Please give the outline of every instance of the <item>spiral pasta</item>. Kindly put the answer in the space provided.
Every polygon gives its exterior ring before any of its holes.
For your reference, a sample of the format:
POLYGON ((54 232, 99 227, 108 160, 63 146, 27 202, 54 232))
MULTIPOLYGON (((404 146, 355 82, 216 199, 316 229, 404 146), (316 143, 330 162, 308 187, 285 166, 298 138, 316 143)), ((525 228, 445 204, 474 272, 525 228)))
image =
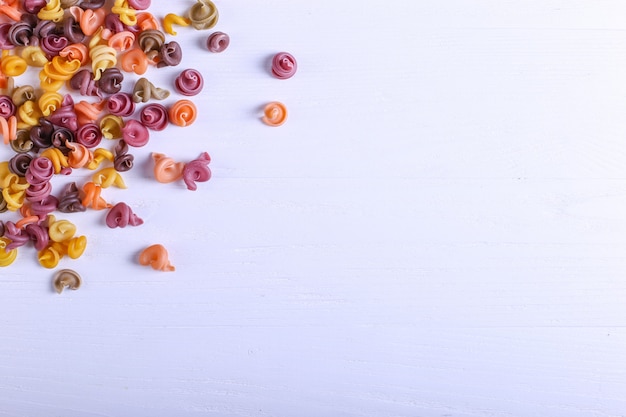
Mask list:
POLYGON ((169 13, 164 17, 163 22, 163 30, 167 33, 171 35, 177 35, 177 32, 173 30, 173 25, 185 26, 189 26, 191 24, 191 20, 189 18, 185 18, 172 13, 169 13))
POLYGON ((195 105, 192 101, 188 100, 179 100, 172 105, 168 111, 169 117, 170 122, 175 125, 182 127, 188 126, 192 124, 196 119, 197 115, 197 110, 195 105))
POLYGON ((218 11, 214 3, 209 0, 198 0, 191 8, 189 11, 189 19, 191 20, 191 24, 195 29, 200 30, 210 29, 216 25, 219 17, 218 11))
POLYGON ((40 97, 38 101, 38 105, 41 112, 43 116, 48 116, 60 107, 63 99, 62 95, 56 92, 52 92, 46 91, 40 97))
POLYGON ((165 99, 169 96, 170 92, 164 89, 155 87, 150 81, 145 78, 140 78, 135 84, 133 90, 133 101, 136 103, 141 102, 145 103, 146 102, 153 98, 159 100, 165 99))
POLYGON ((63 7, 62 9, 60 0, 47 0, 46 4, 37 14, 37 18, 44 20, 49 20, 55 22, 59 22, 62 20, 64 12, 63 7))
POLYGON ((106 115, 101 119, 100 124, 100 130, 104 138, 109 139, 118 139, 122 137, 122 128, 124 127, 124 123, 122 118, 118 116, 110 115, 106 115))
POLYGON ((10 77, 22 75, 26 71, 28 64, 26 60, 20 56, 14 55, 7 55, 2 57, 0 66, 1 66, 2 73, 10 77))
POLYGON ((127 0, 115 0, 112 10, 111 8, 112 13, 119 15, 120 21, 128 26, 133 26, 137 24, 136 10, 132 9, 129 5, 127 0))

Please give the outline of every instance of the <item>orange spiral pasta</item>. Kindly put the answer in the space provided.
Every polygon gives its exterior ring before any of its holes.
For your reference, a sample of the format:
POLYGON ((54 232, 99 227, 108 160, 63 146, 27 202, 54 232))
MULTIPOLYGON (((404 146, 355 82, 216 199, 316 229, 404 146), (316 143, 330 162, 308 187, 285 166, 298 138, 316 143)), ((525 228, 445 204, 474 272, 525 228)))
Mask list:
POLYGON ((66 81, 70 80, 74 74, 80 70, 81 62, 78 60, 67 60, 66 58, 59 56, 55 56, 52 60, 44 65, 39 75, 41 86, 45 91, 58 91, 66 81))
POLYGON ((195 104, 189 100, 184 99, 176 102, 168 111, 169 118, 170 122, 178 126, 184 127, 192 124, 196 120, 197 114, 197 110, 195 104))
POLYGON ((135 41, 135 36, 132 32, 128 31, 123 31, 113 34, 108 40, 108 45, 118 51, 122 52, 130 49, 133 45, 135 41))
POLYGON ((175 267, 170 263, 168 253, 164 246, 159 244, 155 244, 150 246, 146 248, 140 253, 139 258, 139 264, 146 266, 151 266, 153 269, 163 271, 174 271, 175 267))
POLYGON ((264 111, 264 115, 261 120, 266 124, 274 127, 282 125, 286 121, 287 115, 287 110, 284 104, 277 102, 271 102, 265 106, 264 111))
POLYGON ((5 145, 12 141, 16 139, 17 135, 17 119, 15 116, 11 116, 7 119, 0 117, 0 133, 3 137, 5 145))
POLYGON ((73 7, 70 9, 72 14, 75 19, 79 24, 81 30, 85 35, 90 36, 97 32, 98 29, 103 25, 105 20, 106 14, 105 10, 101 8, 93 10, 94 9, 83 9, 79 7, 73 7))
POLYGON ((86 207, 92 206, 91 207, 96 210, 100 210, 112 207, 112 205, 107 203, 101 196, 101 187, 92 182, 87 182, 83 187, 84 197, 81 201, 82 205, 86 207))
POLYGON ((142 12, 137 14, 136 18, 137 20, 137 25, 142 32, 148 30, 159 30, 159 25, 157 20, 151 13, 147 12, 142 12))
POLYGON ((178 180, 183 177, 183 171, 185 167, 185 163, 181 162, 175 162, 172 158, 160 153, 152 153, 152 158, 155 164, 153 172, 156 180, 162 183, 170 183, 178 180))
POLYGON ((133 72, 138 75, 142 75, 146 72, 148 67, 149 61, 145 53, 141 49, 137 48, 133 48, 124 54, 121 59, 121 65, 123 70, 127 72, 133 72))
POLYGON ((78 60, 82 66, 86 64, 89 60, 89 51, 87 46, 83 44, 79 43, 74 43, 76 44, 71 44, 62 49, 58 55, 68 60, 78 60))
POLYGON ((17 76, 21 75, 27 70, 28 64, 26 60, 20 56, 14 55, 5 55, 3 52, 3 56, 1 62, 1 67, 2 73, 10 77, 17 76))
POLYGON ((86 165, 93 160, 93 153, 85 146, 79 143, 73 142, 66 142, 66 147, 70 149, 69 154, 68 161, 70 168, 80 168, 86 165))
POLYGON ((98 119, 105 105, 105 100, 98 102, 94 103, 90 103, 86 101, 82 100, 75 104, 74 108, 77 118, 78 123, 82 125, 92 122, 98 119))

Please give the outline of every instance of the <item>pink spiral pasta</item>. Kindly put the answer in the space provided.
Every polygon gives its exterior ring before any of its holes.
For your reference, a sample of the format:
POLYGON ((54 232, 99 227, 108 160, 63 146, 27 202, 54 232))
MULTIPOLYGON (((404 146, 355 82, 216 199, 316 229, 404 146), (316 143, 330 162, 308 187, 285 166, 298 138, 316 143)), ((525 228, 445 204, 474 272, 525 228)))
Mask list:
POLYGON ((283 79, 287 79, 292 77, 296 73, 297 69, 297 63, 294 57, 290 54, 286 52, 280 52, 275 55, 272 60, 271 70, 273 74, 276 78, 283 79))
POLYGON ((216 53, 220 53, 224 51, 230 45, 230 40, 229 35, 220 31, 212 33, 207 40, 207 47, 210 52, 216 53))

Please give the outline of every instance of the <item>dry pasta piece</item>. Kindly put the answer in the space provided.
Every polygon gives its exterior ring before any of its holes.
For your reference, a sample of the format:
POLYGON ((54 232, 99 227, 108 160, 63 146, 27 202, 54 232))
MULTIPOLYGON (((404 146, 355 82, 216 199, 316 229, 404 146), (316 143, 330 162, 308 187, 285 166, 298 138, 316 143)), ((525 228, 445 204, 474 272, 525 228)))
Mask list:
POLYGON ((28 66, 39 67, 43 67, 48 61, 47 57, 43 51, 39 46, 35 46, 31 45, 23 48, 21 52, 21 56, 26 62, 28 66))
POLYGON ((71 150, 69 152, 68 163, 71 168, 80 168, 86 165, 93 160, 93 155, 86 146, 79 143, 66 141, 66 147, 71 150))
POLYGON ((133 72, 138 75, 144 74, 147 70, 149 63, 149 61, 146 55, 140 48, 134 48, 122 55, 121 62, 122 69, 127 72, 133 72))
POLYGON ((94 75, 94 80, 99 80, 105 70, 111 68, 115 66, 117 62, 117 51, 113 48, 107 45, 96 45, 90 48, 89 53, 92 65, 92 71, 94 75))
POLYGON ((64 242, 69 240, 73 238, 76 233, 76 226, 68 220, 58 220, 54 219, 51 223, 49 218, 48 223, 48 231, 49 237, 52 241, 57 242, 64 242))
POLYGON ((195 104, 189 100, 184 99, 176 102, 168 111, 169 118, 170 122, 178 126, 184 127, 192 124, 196 120, 197 114, 197 110, 195 104))
POLYGON ((139 264, 146 266, 150 265, 153 269, 163 271, 174 271, 175 267, 170 263, 168 253, 166 249, 163 245, 159 244, 154 244, 142 250, 139 256, 139 264))
POLYGON ((60 0, 47 0, 47 4, 37 13, 37 17, 42 20, 49 20, 55 22, 59 22, 62 20, 64 12, 63 8, 61 6, 60 0))
POLYGON ((155 164, 153 172, 156 180, 162 183, 170 183, 181 179, 183 175, 183 171, 185 167, 185 163, 181 162, 175 162, 172 158, 160 153, 152 153, 152 158, 155 164))
POLYGON ((50 92, 48 91, 43 93, 40 97, 38 101, 38 105, 41 112, 43 116, 48 116, 55 111, 60 107, 63 100, 63 96, 57 92, 50 92))
POLYGON ((93 153, 93 159, 87 166, 88 169, 93 170, 97 169, 104 161, 108 161, 113 162, 114 160, 114 154, 110 151, 104 148, 97 148, 93 153))
POLYGON ((167 33, 171 35, 177 35, 177 32, 173 30, 173 25, 185 26, 185 27, 190 25, 191 21, 189 18, 185 18, 172 13, 169 13, 164 17, 163 22, 163 30, 167 33))
POLYGON ((38 125, 39 119, 42 115, 34 101, 29 100, 20 105, 17 112, 18 118, 18 129, 29 128, 38 125))
POLYGON ((191 21, 191 24, 195 29, 200 30, 210 29, 216 25, 219 17, 218 11, 214 3, 209 0, 198 0, 191 8, 189 11, 189 17, 191 21))
POLYGON ((77 290, 81 285, 82 281, 80 275, 76 271, 69 269, 63 269, 56 272, 53 278, 53 287, 58 294, 62 293, 65 288, 72 290, 77 290))
POLYGON ((89 51, 86 45, 79 43, 75 43, 69 45, 64 48, 59 52, 59 56, 63 57, 68 60, 79 60, 82 67, 88 62, 89 58, 89 51))
POLYGON ((69 240, 67 243, 67 255, 72 259, 78 259, 84 253, 87 244, 87 240, 85 236, 80 236, 69 240))
POLYGON ((0 267, 4 267, 8 266, 14 262, 17 256, 17 249, 7 250, 7 246, 11 243, 10 240, 4 237, 0 237, 0 267))
POLYGON ((22 75, 26 70, 28 66, 27 61, 23 58, 19 56, 15 55, 7 55, 2 57, 1 66, 2 73, 10 77, 22 75))
POLYGON ((136 19, 137 17, 137 25, 142 32, 149 30, 159 30, 159 25, 157 19, 150 13, 146 12, 142 12, 137 14, 136 19))
POLYGON ((128 4, 128 0, 115 0, 114 4, 111 10, 113 13, 119 15, 120 21, 128 26, 135 26, 137 23, 136 10, 132 9, 128 4))
POLYGON ((124 126, 123 118, 110 114, 103 117, 100 122, 100 129, 103 137, 109 139, 118 139, 122 137, 122 130, 124 126))
POLYGON ((92 178, 93 183, 102 187, 103 188, 107 188, 112 185, 125 190, 126 186, 120 173, 116 171, 114 167, 109 167, 101 170, 94 174, 92 178))
POLYGON ((277 102, 271 102, 266 105, 264 109, 264 115, 261 120, 266 124, 270 126, 276 127, 282 125, 286 121, 287 115, 287 110, 284 104, 277 102))
POLYGON ((118 51, 122 52, 127 50, 131 48, 135 41, 135 36, 132 32, 128 31, 123 31, 115 34, 111 36, 108 40, 108 45, 118 51))
POLYGON ((60 149, 56 148, 48 148, 42 152, 40 156, 49 159, 52 163, 53 168, 55 174, 63 173, 65 168, 69 168, 69 163, 66 157, 60 149))
POLYGON ((85 195, 81 202, 83 206, 87 207, 91 206, 94 210, 99 210, 112 207, 112 205, 107 203, 100 195, 101 193, 101 187, 92 182, 88 182, 83 186, 83 190, 85 195))
POLYGON ((17 136, 17 120, 16 116, 11 116, 7 119, 0 117, 0 132, 4 139, 4 144, 8 144, 11 141, 15 140, 17 136))
POLYGON ((104 100, 99 102, 94 103, 90 103, 85 101, 81 101, 75 104, 74 108, 77 118, 77 120, 80 125, 84 125, 97 120, 101 113, 106 103, 104 100))

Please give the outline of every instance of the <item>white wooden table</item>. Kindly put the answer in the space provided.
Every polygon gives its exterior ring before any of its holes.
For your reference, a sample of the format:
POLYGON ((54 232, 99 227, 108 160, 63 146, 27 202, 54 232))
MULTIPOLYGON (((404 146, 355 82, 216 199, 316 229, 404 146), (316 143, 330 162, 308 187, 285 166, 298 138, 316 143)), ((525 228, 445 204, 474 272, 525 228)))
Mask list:
MULTIPOLYGON (((207 87, 196 101, 203 119, 191 127, 153 136, 149 145, 136 151, 137 166, 124 177, 130 189, 106 191, 112 201, 126 201, 147 222, 138 229, 109 230, 103 223, 102 211, 71 217, 90 243, 81 259, 60 264, 81 272, 85 284, 77 292, 52 293, 51 272, 37 265, 34 248, 23 248, 16 263, 0 272, 0 416, 62 417, 165 416, 415 416, 492 416, 613 417, 626 415, 626 3, 616 0, 582 1, 436 0, 372 2, 318 0, 314 2, 276 0, 265 2, 219 1, 219 29, 231 35, 230 49, 217 56, 201 48, 207 33, 177 27, 185 55, 181 68, 202 69, 207 87), (191 193, 178 184, 162 185, 151 179, 149 155, 154 150, 184 160, 209 151, 214 178, 191 193), (155 242, 167 246, 176 273, 160 273, 136 264, 138 250, 155 242), (300 65, 295 78, 280 82, 267 74, 267 59, 280 50, 292 52, 300 65), (284 101, 291 115, 283 127, 272 129, 259 122, 259 107, 271 100, 284 101)), ((191 2, 159 2, 151 7, 155 15, 184 12, 191 2)), ((168 86, 175 69, 148 73, 153 83, 168 86)), ((88 173, 72 178, 87 181, 88 173)))

